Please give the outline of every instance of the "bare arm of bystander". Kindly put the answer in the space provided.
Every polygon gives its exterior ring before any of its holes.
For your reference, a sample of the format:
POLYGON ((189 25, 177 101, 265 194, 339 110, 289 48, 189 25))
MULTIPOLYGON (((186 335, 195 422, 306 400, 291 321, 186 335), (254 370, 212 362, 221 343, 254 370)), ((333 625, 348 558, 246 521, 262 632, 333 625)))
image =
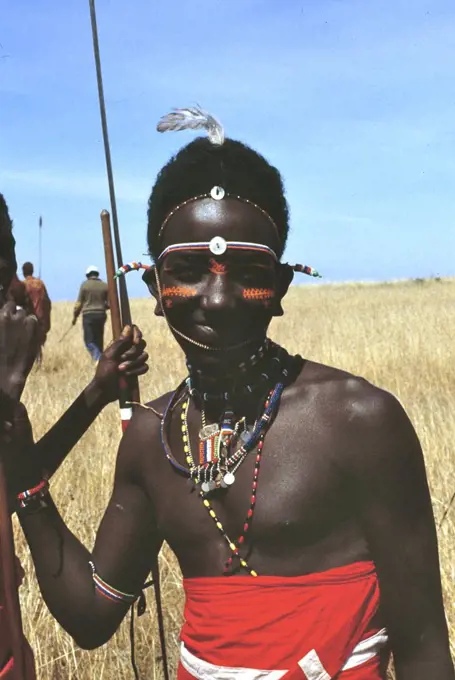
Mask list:
POLYGON ((112 637, 131 605, 111 601, 95 590, 89 560, 93 560, 100 577, 115 588, 126 593, 138 594, 141 589, 161 546, 156 527, 154 509, 141 481, 142 477, 140 457, 136 452, 136 420, 134 417, 122 440, 118 454, 113 493, 98 531, 93 552, 89 552, 68 529, 54 504, 34 514, 20 516, 20 520, 31 551, 42 595, 52 614, 81 647, 89 649, 102 645, 112 637))

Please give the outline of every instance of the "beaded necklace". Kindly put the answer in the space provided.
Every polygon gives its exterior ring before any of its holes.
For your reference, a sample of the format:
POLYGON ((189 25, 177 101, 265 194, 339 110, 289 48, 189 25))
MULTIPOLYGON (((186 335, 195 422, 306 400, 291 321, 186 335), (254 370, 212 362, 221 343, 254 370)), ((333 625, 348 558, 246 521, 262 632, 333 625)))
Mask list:
MULTIPOLYGON (((284 387, 284 383, 279 383, 269 392, 264 405, 264 413, 257 427, 260 431, 254 470, 249 510, 243 524, 243 530, 237 541, 233 541, 226 532, 222 523, 216 514, 204 490, 204 484, 199 492, 199 496, 218 530, 229 546, 231 553, 224 566, 224 572, 227 576, 232 572, 234 559, 238 560, 241 568, 245 570, 253 577, 258 577, 257 573, 240 554, 240 546, 245 542, 245 536, 249 529, 253 519, 256 503, 256 498, 262 453, 265 436, 278 409, 280 399, 284 387), (261 429, 260 422, 263 424, 261 429)), ((182 412, 181 417, 183 422, 182 431, 182 437, 187 461, 190 467, 190 474, 194 467, 187 418, 189 399, 182 404, 182 412)), ((244 457, 249 452, 245 451, 244 457)), ((240 465, 241 459, 236 468, 240 465)))
MULTIPOLYGON (((213 520, 218 530, 228 545, 231 553, 224 566, 224 573, 228 575, 234 572, 234 560, 238 560, 239 567, 255 577, 259 574, 250 567, 247 561, 240 553, 240 547, 244 544, 247 532, 250 530, 255 510, 259 475, 265 437, 277 413, 282 393, 289 380, 289 371, 285 366, 281 372, 282 378, 268 394, 265 400, 262 416, 257 419, 252 431, 247 437, 244 430, 245 438, 242 445, 232 454, 226 457, 217 467, 208 465, 203 469, 204 477, 200 475, 200 466, 196 465, 192 453, 188 422, 188 413, 192 395, 189 388, 187 379, 182 382, 170 398, 161 422, 161 440, 167 458, 173 467, 188 478, 193 488, 196 482, 201 484, 198 494, 209 515, 213 520), (256 445, 257 447, 249 509, 243 524, 242 532, 235 542, 230 538, 212 506, 208 497, 211 492, 220 486, 229 487, 235 480, 235 473, 248 454, 256 445), (169 416, 180 401, 182 402, 181 423, 181 431, 186 467, 178 462, 173 455, 167 439, 167 427, 169 416), (204 485, 208 481, 216 482, 212 486, 204 485), (213 474, 216 468, 218 475, 213 474), (217 478, 222 473, 222 479, 217 478)), ((304 361, 297 355, 293 360, 292 374, 296 376, 304 361)), ((244 418, 236 424, 241 424, 244 418)))

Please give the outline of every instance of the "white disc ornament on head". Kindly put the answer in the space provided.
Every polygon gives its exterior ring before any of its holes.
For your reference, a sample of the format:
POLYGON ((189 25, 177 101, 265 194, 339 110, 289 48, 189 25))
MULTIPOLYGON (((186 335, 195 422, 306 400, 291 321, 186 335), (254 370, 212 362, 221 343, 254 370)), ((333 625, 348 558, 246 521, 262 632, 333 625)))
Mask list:
POLYGON ((225 191, 222 187, 218 186, 214 186, 211 190, 210 193, 211 197, 215 200, 221 200, 223 199, 225 195, 225 191))
POLYGON ((212 238, 209 244, 209 248, 211 252, 215 255, 221 255, 225 253, 227 249, 227 245, 226 241, 223 237, 217 236, 212 238))

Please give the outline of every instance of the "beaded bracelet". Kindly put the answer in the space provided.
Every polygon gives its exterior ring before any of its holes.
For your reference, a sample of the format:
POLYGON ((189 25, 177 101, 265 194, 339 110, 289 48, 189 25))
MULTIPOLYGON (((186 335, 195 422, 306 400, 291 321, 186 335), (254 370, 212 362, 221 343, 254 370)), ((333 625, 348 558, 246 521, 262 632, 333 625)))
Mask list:
POLYGON ((89 561, 89 564, 92 570, 92 576, 95 588, 100 594, 111 601, 118 603, 124 603, 130 605, 134 603, 138 599, 139 595, 125 593, 106 583, 97 573, 95 565, 93 561, 89 561))
POLYGON ((45 478, 39 482, 36 486, 17 494, 16 498, 18 511, 29 510, 35 511, 48 506, 43 500, 49 493, 49 481, 45 478))

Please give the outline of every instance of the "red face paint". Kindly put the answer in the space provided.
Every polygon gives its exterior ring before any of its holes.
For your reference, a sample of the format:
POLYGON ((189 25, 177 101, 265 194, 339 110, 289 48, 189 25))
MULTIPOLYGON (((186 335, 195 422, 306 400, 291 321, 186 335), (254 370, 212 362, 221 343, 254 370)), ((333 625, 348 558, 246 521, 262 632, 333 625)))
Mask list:
POLYGON ((223 263, 221 263, 212 258, 209 261, 209 272, 214 274, 223 275, 227 273, 227 265, 223 263))
POLYGON ((269 301, 274 298, 276 292, 272 289, 262 288, 245 288, 243 291, 243 299, 262 301, 269 301))
POLYGON ((196 289, 185 286, 172 286, 168 287, 164 287, 162 290, 162 298, 176 297, 180 297, 185 298, 194 297, 197 293, 196 289))

